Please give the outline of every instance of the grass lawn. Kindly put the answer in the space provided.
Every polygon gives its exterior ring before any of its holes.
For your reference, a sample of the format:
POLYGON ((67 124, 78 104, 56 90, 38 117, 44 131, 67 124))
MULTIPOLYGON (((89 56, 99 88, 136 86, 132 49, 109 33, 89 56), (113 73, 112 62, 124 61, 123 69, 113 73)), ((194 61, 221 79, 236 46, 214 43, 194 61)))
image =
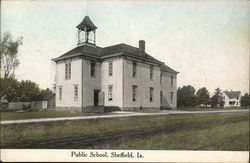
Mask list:
POLYGON ((147 117, 132 117, 108 119, 80 120, 74 121, 49 122, 28 124, 1 125, 1 148, 45 148, 49 149, 58 148, 67 149, 74 148, 78 148, 82 149, 87 148, 110 148, 119 149, 123 148, 152 149, 184 149, 221 150, 248 150, 248 140, 249 136, 248 123, 249 118, 247 113, 237 113, 232 114, 218 114, 186 115, 157 116, 147 117))
POLYGON ((244 122, 239 122, 227 124, 211 128, 205 129, 191 130, 176 132, 168 134, 164 134, 150 137, 151 138, 141 138, 130 141, 120 142, 111 146, 112 148, 127 149, 144 149, 148 150, 149 149, 180 150, 186 149, 187 150, 205 150, 203 149, 210 150, 248 150, 249 138, 248 131, 247 133, 248 123, 244 122))
POLYGON ((180 107, 176 109, 179 109, 177 110, 188 111, 212 111, 227 110, 240 110, 244 109, 242 110, 246 109, 247 111, 247 108, 237 107, 231 107, 217 108, 208 108, 194 107, 182 107, 184 108, 180 107))
POLYGON ((81 116, 86 116, 100 114, 98 113, 85 113, 81 112, 65 111, 36 111, 32 112, 0 112, 0 120, 16 120, 25 119, 42 118, 47 118, 60 117, 64 117, 81 116))

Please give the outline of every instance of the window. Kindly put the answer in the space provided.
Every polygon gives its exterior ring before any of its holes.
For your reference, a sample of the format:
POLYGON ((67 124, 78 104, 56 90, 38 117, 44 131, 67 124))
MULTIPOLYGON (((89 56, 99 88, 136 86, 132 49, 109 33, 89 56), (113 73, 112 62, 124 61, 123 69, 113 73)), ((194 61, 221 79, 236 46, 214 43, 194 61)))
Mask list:
POLYGON ((161 90, 160 92, 160 102, 162 105, 162 98, 163 94, 161 90))
POLYGON ((153 80, 153 69, 154 69, 153 65, 150 65, 150 80, 153 80))
POLYGON ((71 63, 69 62, 70 63, 65 63, 65 80, 69 80, 71 77, 71 63))
POLYGON ((229 105, 235 105, 235 101, 229 101, 229 105))
POLYGON ((62 86, 59 86, 59 100, 62 100, 62 86))
POLYGON ((134 85, 132 87, 132 101, 135 102, 136 100, 136 95, 137 87, 138 86, 134 85))
POLYGON ((71 79, 71 63, 69 61, 68 66, 69 64, 68 69, 69 69, 68 74, 68 79, 71 79))
POLYGON ((74 100, 77 101, 78 99, 78 85, 76 85, 78 84, 74 85, 74 100))
POLYGON ((134 77, 136 77, 136 73, 137 63, 135 62, 133 62, 132 75, 134 77))
POLYGON ((109 85, 108 88, 108 100, 111 101, 113 100, 112 95, 113 90, 113 86, 111 85, 109 85))
POLYGON ((172 104, 173 102, 173 96, 174 92, 171 92, 171 100, 170 98, 171 102, 172 104))
POLYGON ((161 70, 160 75, 160 83, 162 83, 162 78, 163 72, 161 70))
POLYGON ((173 86, 173 75, 171 75, 171 86, 173 86))
POLYGON ((91 62, 91 77, 95 77, 95 69, 96 63, 95 62, 91 62))
POLYGON ((112 76, 113 74, 113 63, 111 62, 109 62, 109 76, 112 76))
POLYGON ((150 102, 153 102, 153 94, 154 88, 152 87, 150 87, 150 102))

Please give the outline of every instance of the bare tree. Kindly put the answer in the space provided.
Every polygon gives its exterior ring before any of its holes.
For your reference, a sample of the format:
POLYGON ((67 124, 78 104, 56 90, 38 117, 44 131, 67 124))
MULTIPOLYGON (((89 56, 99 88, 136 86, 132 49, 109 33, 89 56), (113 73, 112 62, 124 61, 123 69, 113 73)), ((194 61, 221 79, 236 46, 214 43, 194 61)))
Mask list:
POLYGON ((3 70, 4 76, 4 78, 13 77, 14 77, 15 73, 15 70, 19 64, 19 61, 17 55, 19 46, 22 45, 22 37, 17 39, 16 41, 13 41, 10 32, 6 32, 3 34, 3 38, 1 38, 0 51, 0 63, 1 73, 3 70))

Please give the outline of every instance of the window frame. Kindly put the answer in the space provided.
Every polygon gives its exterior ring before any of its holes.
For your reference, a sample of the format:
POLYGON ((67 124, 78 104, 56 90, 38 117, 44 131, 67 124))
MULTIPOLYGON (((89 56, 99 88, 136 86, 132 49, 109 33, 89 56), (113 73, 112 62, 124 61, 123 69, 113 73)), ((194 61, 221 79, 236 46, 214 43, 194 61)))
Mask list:
POLYGON ((66 62, 65 65, 65 80, 70 80, 71 78, 71 62, 66 62))
POLYGON ((149 89, 149 102, 154 102, 154 89, 155 88, 151 87, 149 89))
POLYGON ((136 78, 137 76, 137 63, 138 62, 134 61, 132 63, 132 77, 136 78))
POLYGON ((59 95, 58 99, 59 97, 59 100, 62 100, 62 86, 58 86, 58 91, 59 95))
POLYGON ((163 104, 163 92, 164 91, 160 90, 160 103, 163 104))
POLYGON ((90 75, 91 77, 95 77, 96 75, 96 62, 95 61, 91 61, 90 66, 90 75))
POLYGON ((150 65, 150 80, 153 80, 154 74, 154 66, 152 65, 150 65))
POLYGON ((135 102, 137 101, 137 87, 139 86, 135 85, 132 85, 132 101, 135 102))
POLYGON ((173 104, 173 100, 174 92, 170 92, 170 98, 171 104, 173 104))
POLYGON ((78 90, 78 84, 74 84, 74 101, 78 101, 78 97, 79 91, 78 92, 79 88, 78 90))
POLYGON ((108 101, 113 101, 113 85, 108 85, 108 101))
POLYGON ((173 86, 173 82, 174 78, 172 74, 171 76, 171 83, 170 81, 171 86, 173 86))
POLYGON ((108 74, 109 76, 113 76, 113 62, 111 60, 108 65, 109 69, 108 67, 108 74))

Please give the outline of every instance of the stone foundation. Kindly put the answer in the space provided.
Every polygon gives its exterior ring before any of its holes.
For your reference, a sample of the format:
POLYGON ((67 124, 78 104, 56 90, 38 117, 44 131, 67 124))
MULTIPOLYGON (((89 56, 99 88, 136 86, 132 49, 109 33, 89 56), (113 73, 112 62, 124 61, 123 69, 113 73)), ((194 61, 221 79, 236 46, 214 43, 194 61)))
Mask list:
POLYGON ((158 111, 162 108, 158 107, 122 107, 121 110, 126 111, 131 111, 146 112, 151 112, 158 111))
POLYGON ((56 107, 56 110, 59 111, 76 111, 80 112, 95 113, 100 113, 116 111, 128 111, 145 112, 159 112, 161 110, 172 110, 177 108, 161 107, 123 107, 121 108, 117 106, 87 106, 83 108, 79 107, 56 107))
POLYGON ((73 111, 82 112, 82 111, 81 107, 56 107, 56 111, 73 111))

